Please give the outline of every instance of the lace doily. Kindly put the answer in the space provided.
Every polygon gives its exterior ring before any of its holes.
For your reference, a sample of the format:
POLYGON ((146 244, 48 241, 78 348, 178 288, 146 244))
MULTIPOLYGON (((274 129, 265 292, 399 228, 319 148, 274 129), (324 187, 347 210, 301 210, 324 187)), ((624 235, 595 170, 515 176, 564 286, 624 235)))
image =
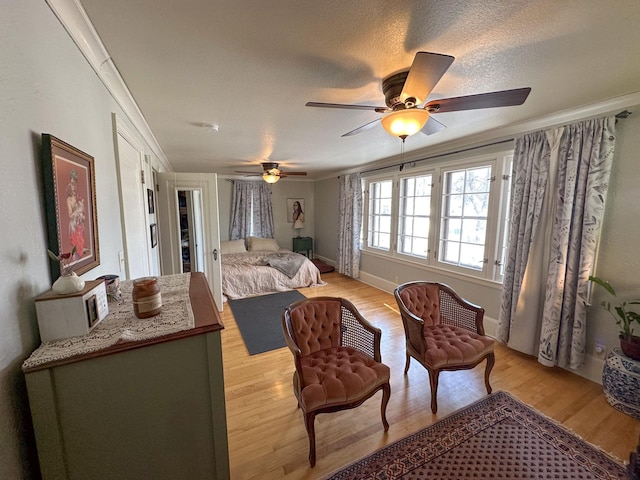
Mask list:
POLYGON ((31 368, 51 362, 99 351, 121 342, 138 342, 167 335, 173 333, 194 328, 194 318, 189 295, 190 273, 157 277, 162 299, 162 310, 160 314, 144 319, 135 318, 131 297, 134 281, 122 281, 121 286, 123 303, 109 302, 109 314, 90 332, 86 335, 60 339, 42 343, 23 364, 23 369, 31 368))

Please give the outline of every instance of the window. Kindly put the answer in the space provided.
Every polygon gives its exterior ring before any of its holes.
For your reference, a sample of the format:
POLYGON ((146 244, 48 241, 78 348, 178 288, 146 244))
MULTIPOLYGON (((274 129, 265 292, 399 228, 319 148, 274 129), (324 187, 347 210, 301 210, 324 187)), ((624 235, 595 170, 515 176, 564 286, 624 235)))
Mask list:
POLYGON ((429 251, 429 238, 432 178, 431 174, 400 179, 398 237, 398 252, 404 254, 426 259, 429 251))
POLYGON ((392 191, 392 180, 377 182, 373 182, 369 184, 369 211, 368 246, 378 249, 386 250, 390 250, 391 234, 392 191))
POLYGON ((439 260, 457 266, 469 268, 480 271, 485 261, 485 247, 491 175, 491 164, 482 166, 443 172, 442 203, 439 256, 439 260))
POLYGON ((410 262, 498 281, 502 280, 502 266, 505 249, 506 221, 508 206, 509 176, 504 174, 511 169, 512 151, 475 158, 462 159, 452 162, 431 165, 427 168, 415 168, 415 172, 394 173, 365 179, 365 202, 366 208, 363 226, 367 234, 364 250, 410 262))

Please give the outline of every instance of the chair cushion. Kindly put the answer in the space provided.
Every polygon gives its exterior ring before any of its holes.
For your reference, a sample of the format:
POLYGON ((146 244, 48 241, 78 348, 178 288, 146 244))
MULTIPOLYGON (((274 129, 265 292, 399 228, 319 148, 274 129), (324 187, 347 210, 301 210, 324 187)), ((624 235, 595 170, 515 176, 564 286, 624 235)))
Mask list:
POLYGON ((389 381, 390 373, 389 367, 376 361, 360 351, 350 347, 335 347, 318 351, 301 358, 302 378, 301 404, 306 413, 323 407, 348 404, 367 397, 370 393, 389 381))
POLYGON ((462 366, 468 364, 473 364, 492 351, 494 347, 494 340, 489 337, 480 335, 466 329, 450 325, 425 326, 426 351, 424 360, 426 364, 433 368, 451 367, 462 366))

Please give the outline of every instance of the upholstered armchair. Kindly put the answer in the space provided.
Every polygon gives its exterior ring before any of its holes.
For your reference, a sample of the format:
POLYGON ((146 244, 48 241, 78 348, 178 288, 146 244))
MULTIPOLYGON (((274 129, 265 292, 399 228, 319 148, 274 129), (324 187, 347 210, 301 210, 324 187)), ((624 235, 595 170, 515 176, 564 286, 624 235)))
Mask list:
POLYGON ((394 293, 401 315, 405 332, 406 346, 406 355, 405 376, 408 371, 412 357, 428 370, 431 392, 431 408, 433 413, 437 413, 437 393, 439 373, 444 370, 472 369, 486 358, 487 363, 484 378, 487 392, 491 393, 489 377, 495 361, 494 352, 494 340, 485 335, 483 325, 484 309, 466 301, 447 285, 437 283, 417 281, 403 284, 397 287, 394 293))
POLYGON ((311 467, 315 466, 316 461, 314 420, 317 414, 349 409, 357 407, 379 390, 383 391, 381 407, 381 414, 384 431, 388 430, 389 425, 386 418, 386 409, 390 395, 390 368, 381 362, 380 348, 381 330, 373 326, 361 316, 354 305, 346 299, 331 297, 316 297, 299 301, 285 308, 282 319, 286 342, 294 357, 295 369, 293 376, 293 389, 299 405, 302 410, 309 441, 309 460, 311 467))

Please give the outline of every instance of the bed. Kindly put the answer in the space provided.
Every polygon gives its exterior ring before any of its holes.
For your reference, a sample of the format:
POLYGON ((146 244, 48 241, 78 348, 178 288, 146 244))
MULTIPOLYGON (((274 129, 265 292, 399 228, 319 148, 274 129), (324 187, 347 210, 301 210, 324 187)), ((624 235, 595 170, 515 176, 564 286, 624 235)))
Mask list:
POLYGON ((318 268, 306 257, 300 254, 281 249, 274 239, 266 239, 255 237, 250 237, 245 240, 240 240, 221 242, 222 290, 226 298, 235 299, 281 291, 285 291, 306 287, 324 285, 318 268))

